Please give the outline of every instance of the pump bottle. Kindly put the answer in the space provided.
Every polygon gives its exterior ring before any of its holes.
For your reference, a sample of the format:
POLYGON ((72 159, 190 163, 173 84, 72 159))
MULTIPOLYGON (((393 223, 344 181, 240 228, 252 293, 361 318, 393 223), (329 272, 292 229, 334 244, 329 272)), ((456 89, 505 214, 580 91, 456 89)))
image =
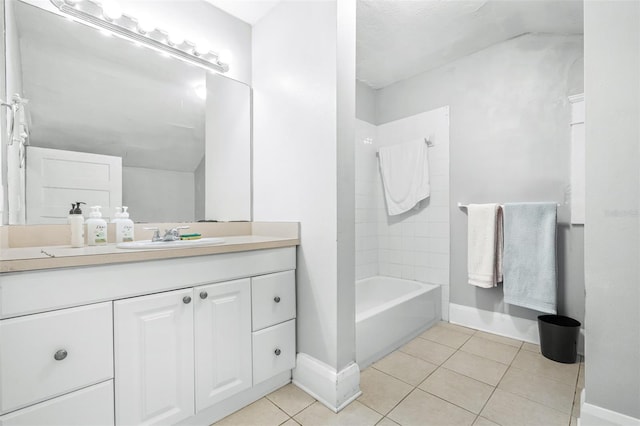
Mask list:
POLYGON ((84 247, 84 219, 80 205, 86 203, 82 202, 78 202, 76 203, 72 203, 72 208, 69 212, 69 220, 71 235, 71 247, 75 248, 84 247))
POLYGON ((102 217, 100 210, 102 206, 92 206, 91 209, 90 217, 87 221, 87 241, 89 246, 102 245, 107 244, 107 223, 102 217))
POLYGON ((116 207, 115 217, 112 221, 116 226, 116 243, 128 242, 132 242, 134 239, 134 226, 133 221, 129 217, 129 213, 127 212, 128 206, 124 206, 122 207, 116 207))

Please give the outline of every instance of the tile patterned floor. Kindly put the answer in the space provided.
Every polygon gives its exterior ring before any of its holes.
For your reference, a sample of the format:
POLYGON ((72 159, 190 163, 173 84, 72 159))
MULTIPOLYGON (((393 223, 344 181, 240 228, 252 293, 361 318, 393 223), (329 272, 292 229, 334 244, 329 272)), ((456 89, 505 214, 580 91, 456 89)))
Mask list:
POLYGON ((291 383, 220 421, 215 425, 272 426, 376 425, 427 426, 431 425, 516 426, 574 426, 579 415, 580 390, 584 387, 584 362, 573 364, 561 364, 544 358, 536 345, 442 322, 407 344, 361 372, 361 396, 337 415, 291 383))

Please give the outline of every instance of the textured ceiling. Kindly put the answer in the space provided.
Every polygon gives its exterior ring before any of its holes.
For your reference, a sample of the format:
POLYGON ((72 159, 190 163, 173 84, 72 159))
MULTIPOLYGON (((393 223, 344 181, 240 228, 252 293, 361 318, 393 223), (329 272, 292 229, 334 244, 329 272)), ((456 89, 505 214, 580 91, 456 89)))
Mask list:
POLYGON ((488 47, 496 43, 529 33, 583 34, 583 17, 582 0, 531 1, 519 0, 416 0, 412 1, 368 0, 357 0, 357 79, 376 89, 416 75, 488 47))

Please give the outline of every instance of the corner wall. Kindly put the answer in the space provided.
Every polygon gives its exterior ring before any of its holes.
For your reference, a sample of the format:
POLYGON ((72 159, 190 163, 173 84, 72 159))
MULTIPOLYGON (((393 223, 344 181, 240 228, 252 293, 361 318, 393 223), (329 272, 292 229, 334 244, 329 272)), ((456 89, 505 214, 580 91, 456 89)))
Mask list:
POLYGON ((583 407, 580 424, 597 425, 605 423, 603 419, 616 424, 640 425, 640 195, 640 5, 637 1, 603 2, 586 1, 584 5, 585 31, 586 178, 586 210, 585 255, 586 277, 586 364, 585 389, 586 403, 583 407))
MULTIPOLYGON (((581 81, 575 75, 581 73, 580 63, 583 53, 582 36, 525 35, 493 46, 444 66, 376 91, 377 125, 445 105, 450 105, 451 194, 449 208, 451 223, 451 266, 450 279, 451 303, 528 319, 535 319, 539 312, 504 304, 502 288, 482 289, 467 284, 467 215, 456 204, 520 201, 553 201, 564 203, 568 199, 570 140, 570 106, 567 98, 581 81)), ((569 207, 559 208, 559 311, 582 321, 584 301, 582 245, 582 228, 569 227, 569 207)))

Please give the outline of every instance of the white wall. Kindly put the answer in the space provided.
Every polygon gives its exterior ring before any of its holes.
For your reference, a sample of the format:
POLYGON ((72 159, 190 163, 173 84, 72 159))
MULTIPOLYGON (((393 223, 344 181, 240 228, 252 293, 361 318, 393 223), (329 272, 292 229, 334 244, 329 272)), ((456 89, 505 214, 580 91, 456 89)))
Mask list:
MULTIPOLYGON (((349 161, 348 148, 353 149, 353 124, 355 113, 353 101, 342 97, 355 97, 355 72, 342 68, 341 62, 351 46, 337 47, 349 37, 350 29, 344 33, 336 29, 340 6, 335 1, 313 2, 283 1, 253 27, 253 106, 254 120, 253 161, 254 221, 301 221, 301 244, 298 250, 297 288, 298 294, 297 349, 339 370, 347 360, 355 358, 355 340, 349 337, 355 328, 353 307, 353 273, 338 276, 338 250, 349 250, 349 230, 344 228, 345 222, 338 224, 338 212, 348 209, 349 181, 353 182, 353 164, 340 163, 342 175, 346 173, 346 188, 338 180, 338 159, 349 161)), ((355 25, 355 13, 351 24, 347 14, 346 26, 355 25)), ((341 219, 354 222, 353 213, 341 219)), ((346 260, 353 264, 353 253, 346 260)), ((341 2, 351 7, 350 2, 341 2)))
MULTIPOLYGON (((467 213, 457 207, 457 202, 470 203, 524 201, 555 201, 561 203, 568 199, 570 139, 570 108, 567 96, 574 93, 581 80, 574 75, 581 73, 580 62, 583 55, 582 36, 525 35, 493 46, 436 69, 376 91, 377 124, 385 123, 445 105, 450 105, 451 181, 449 212, 451 220, 451 302, 490 311, 504 312, 517 317, 535 319, 539 312, 504 304, 501 287, 493 289, 480 289, 467 284, 467 213)), ((584 304, 582 244, 582 230, 568 227, 569 207, 559 210, 559 312, 583 320, 584 304)))
POLYGON ((356 118, 372 124, 376 123, 375 91, 364 83, 360 81, 356 81, 356 118))
MULTIPOLYGON (((175 222, 193 222, 195 215, 195 188, 194 173, 180 172, 131 167, 122 167, 122 181, 128 183, 123 186, 122 197, 123 205, 129 206, 130 218, 135 222, 165 222, 167 218, 171 218, 175 222)), ((109 212, 110 217, 114 212, 109 212)))
MULTIPOLYGON (((585 27, 586 172, 585 276, 586 280, 586 400, 588 404, 638 419, 635 423, 627 419, 618 421, 625 424, 639 424, 640 420, 640 218, 640 143, 640 2, 592 2, 588 1, 584 5, 585 27)), ((581 424, 602 424, 602 421, 588 422, 582 417, 581 424)))

